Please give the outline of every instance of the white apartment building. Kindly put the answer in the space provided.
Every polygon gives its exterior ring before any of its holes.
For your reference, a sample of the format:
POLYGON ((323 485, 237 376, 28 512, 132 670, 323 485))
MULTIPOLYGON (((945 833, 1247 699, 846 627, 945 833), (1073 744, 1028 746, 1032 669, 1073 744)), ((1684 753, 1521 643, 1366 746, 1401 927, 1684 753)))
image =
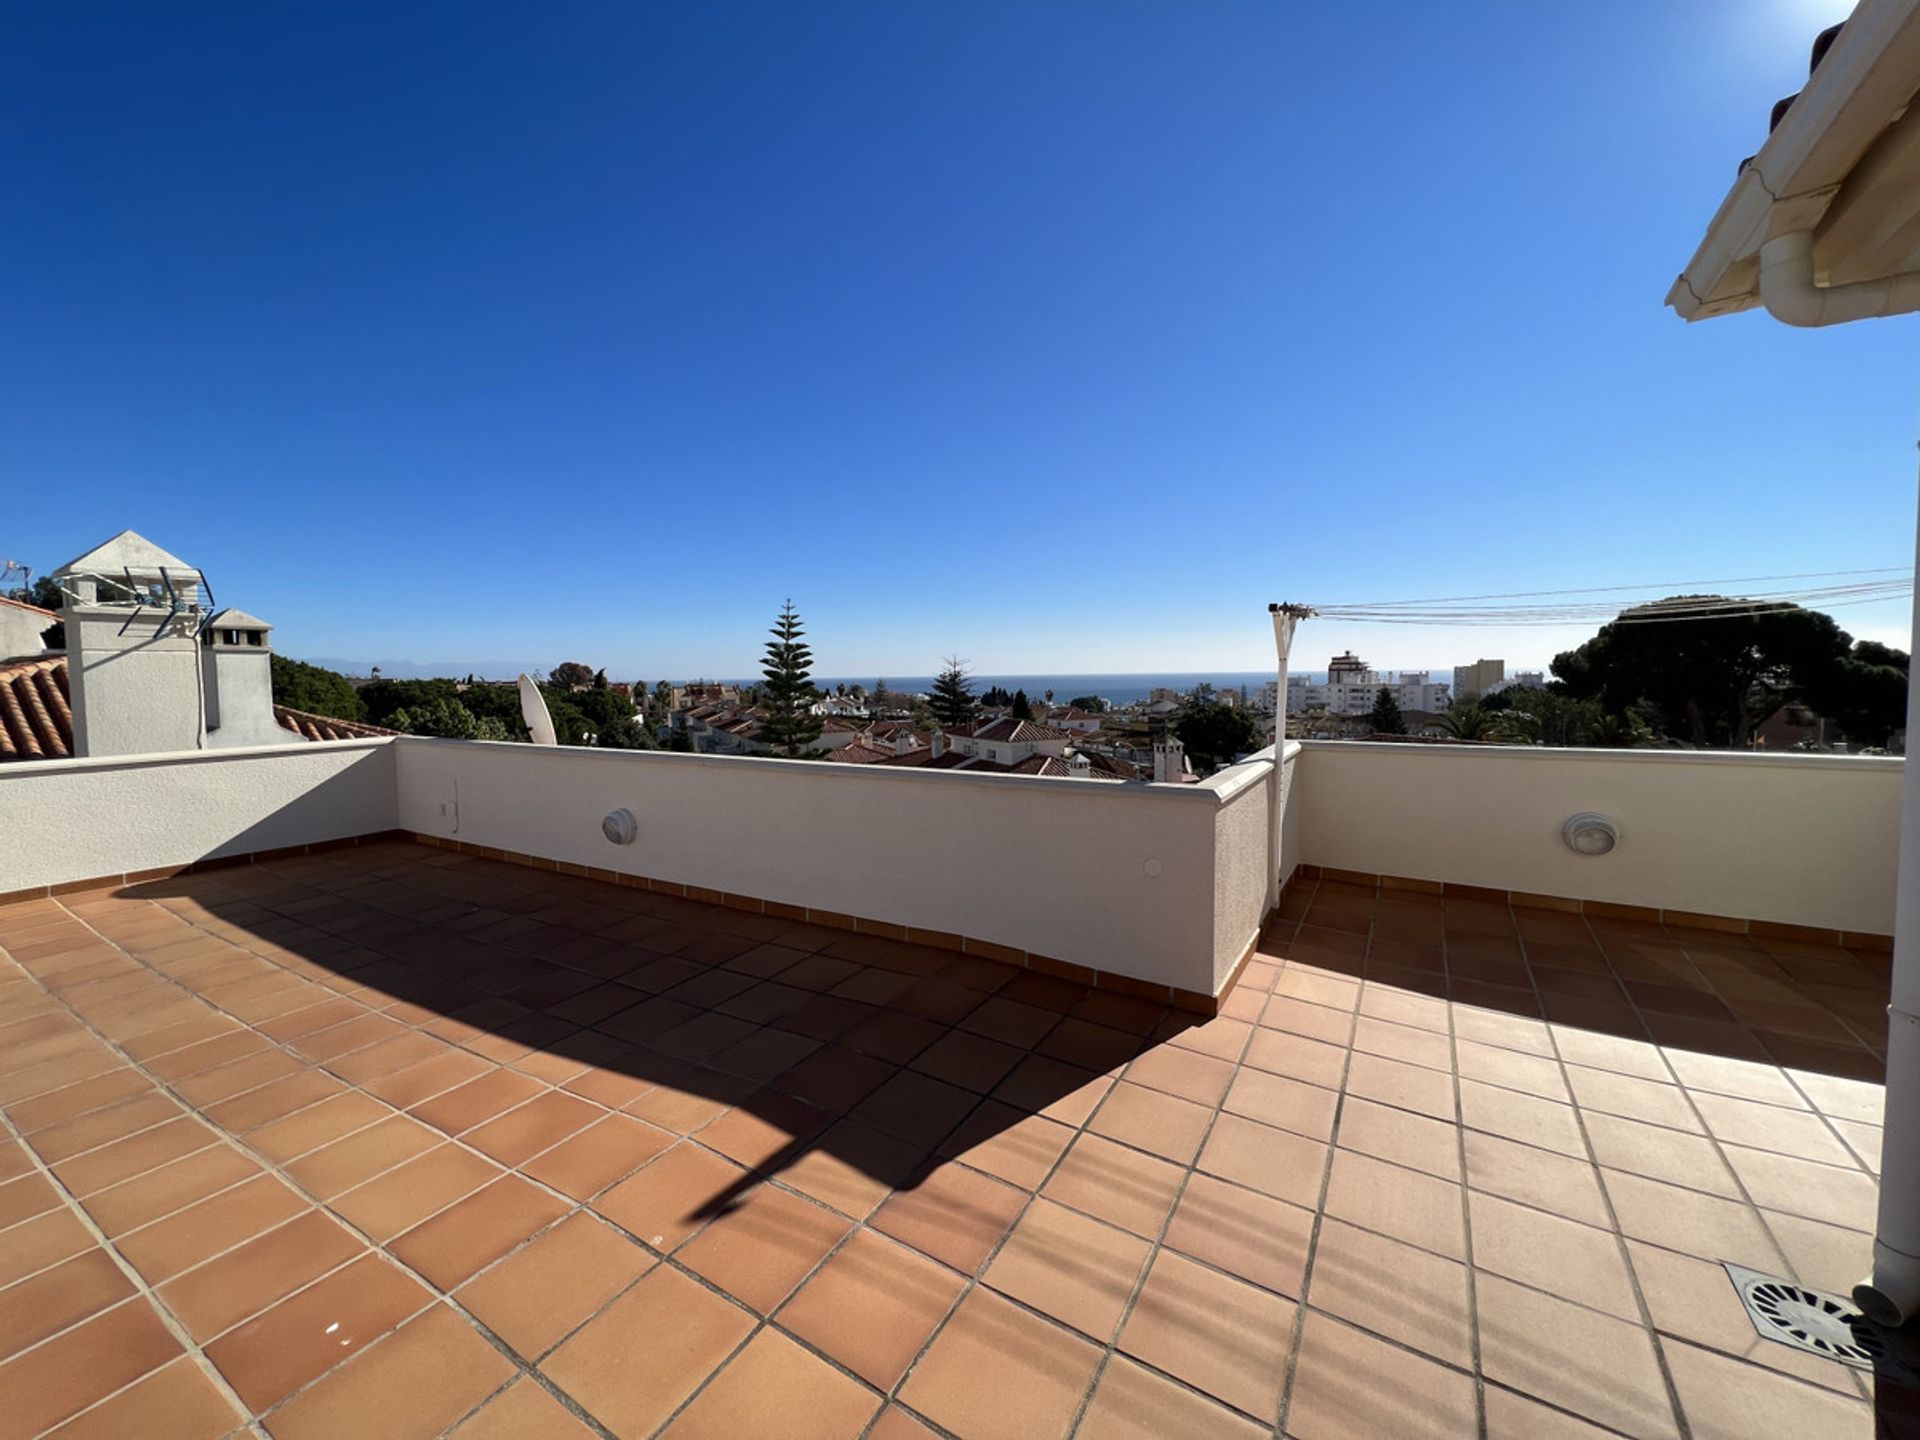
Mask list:
MULTIPOLYGON (((1288 712, 1298 715, 1314 709, 1342 715, 1360 715, 1372 710, 1382 687, 1388 690, 1402 710, 1435 713, 1449 708, 1451 689, 1445 681, 1434 682, 1431 671, 1375 672, 1350 653, 1332 658, 1325 683, 1303 675, 1288 676, 1288 712)), ((1277 682, 1270 682, 1262 691, 1263 702, 1270 706, 1277 682)))

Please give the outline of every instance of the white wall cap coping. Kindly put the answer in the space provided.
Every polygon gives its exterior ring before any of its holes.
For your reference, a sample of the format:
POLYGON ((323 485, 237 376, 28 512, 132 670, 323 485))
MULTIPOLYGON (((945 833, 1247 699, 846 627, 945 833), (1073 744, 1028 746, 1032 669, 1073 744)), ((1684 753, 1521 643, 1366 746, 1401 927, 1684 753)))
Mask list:
POLYGON ((77 571, 98 573, 110 578, 125 570, 137 575, 156 574, 162 567, 179 579, 199 580, 204 578, 200 571, 129 528, 53 571, 55 577, 77 571))
POLYGON ((281 756, 312 756, 322 753, 382 747, 403 736, 368 736, 324 742, 324 746, 302 739, 283 744, 229 747, 95 757, 69 757, 0 763, 0 784, 19 778, 91 771, 112 771, 180 764, 219 763, 234 761, 269 759, 281 756))
POLYGON ((1313 751, 1380 753, 1428 757, 1443 756, 1459 759, 1484 759, 1589 762, 1613 764, 1643 764, 1800 767, 1807 768, 1857 767, 1898 768, 1904 764, 1904 757, 1781 752, 1651 749, 1481 744, 1445 745, 1365 741, 1309 740, 1298 743, 1313 751))

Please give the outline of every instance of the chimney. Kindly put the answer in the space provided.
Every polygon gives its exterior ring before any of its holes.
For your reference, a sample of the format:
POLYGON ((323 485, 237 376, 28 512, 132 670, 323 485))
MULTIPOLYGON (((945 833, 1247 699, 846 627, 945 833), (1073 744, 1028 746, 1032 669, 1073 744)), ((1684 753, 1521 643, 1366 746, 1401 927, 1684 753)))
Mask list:
POLYGON ((938 759, 945 754, 947 749, 946 737, 943 731, 936 727, 931 738, 931 752, 932 758, 938 759))
POLYGON ((64 610, 75 755, 108 756, 198 749, 205 745, 207 728, 198 635, 204 619, 203 574, 129 529, 53 572, 68 599, 64 610))
POLYGON ((917 740, 911 729, 903 727, 895 731, 893 739, 893 752, 897 755, 904 755, 910 753, 917 748, 917 740))
POLYGON ((1091 766, 1089 758, 1085 754, 1076 752, 1068 758, 1069 778, 1078 779, 1091 779, 1091 766))
POLYGON ((207 744, 217 748, 285 743, 294 737, 277 723, 273 707, 268 623, 237 609, 225 609, 211 618, 201 636, 202 675, 206 701, 207 744))
POLYGON ((1183 744, 1170 733, 1156 739, 1153 749, 1153 780, 1158 783, 1182 783, 1186 768, 1183 744))

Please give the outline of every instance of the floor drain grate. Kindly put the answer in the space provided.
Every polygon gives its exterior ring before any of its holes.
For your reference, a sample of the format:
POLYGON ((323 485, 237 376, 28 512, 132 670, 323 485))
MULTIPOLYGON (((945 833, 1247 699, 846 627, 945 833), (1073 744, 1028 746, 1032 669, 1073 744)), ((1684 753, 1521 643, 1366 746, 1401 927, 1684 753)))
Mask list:
POLYGON ((1882 1330, 1865 1317, 1848 1299, 1726 1262, 1722 1262, 1758 1332, 1765 1337, 1860 1369, 1892 1371, 1906 1377, 1913 1373, 1882 1330))

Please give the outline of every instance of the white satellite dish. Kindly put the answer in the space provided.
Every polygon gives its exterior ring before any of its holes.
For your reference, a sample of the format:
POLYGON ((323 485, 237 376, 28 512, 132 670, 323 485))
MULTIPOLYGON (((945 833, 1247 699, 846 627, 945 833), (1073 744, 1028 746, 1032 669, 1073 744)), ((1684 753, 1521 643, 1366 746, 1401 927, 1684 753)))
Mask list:
POLYGON ((532 743, 538 745, 557 746, 557 737, 548 707, 538 686, 528 674, 519 675, 518 686, 523 718, 529 730, 532 743))

